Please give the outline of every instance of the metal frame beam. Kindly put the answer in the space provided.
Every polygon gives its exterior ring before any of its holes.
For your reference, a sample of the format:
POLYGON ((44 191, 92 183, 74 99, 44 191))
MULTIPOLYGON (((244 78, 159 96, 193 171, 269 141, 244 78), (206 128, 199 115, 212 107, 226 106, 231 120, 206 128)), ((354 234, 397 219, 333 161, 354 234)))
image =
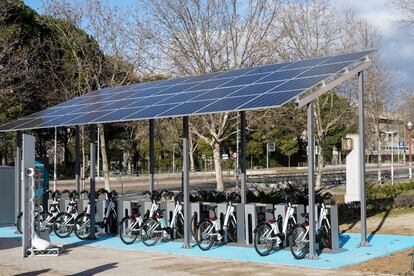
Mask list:
POLYGON ((241 202, 242 204, 246 204, 246 155, 246 118, 245 111, 241 111, 240 114, 240 128, 241 132, 240 147, 240 155, 238 159, 239 160, 240 172, 241 194, 241 202))
POLYGON ((360 194, 360 198, 361 220, 361 239, 360 246, 363 247, 369 246, 366 238, 367 234, 366 217, 366 210, 365 187, 365 120, 364 111, 365 107, 364 96, 364 71, 360 71, 358 74, 358 92, 359 122, 359 162, 360 194))
POLYGON ((154 144, 154 135, 155 123, 154 119, 150 119, 149 122, 149 190, 151 193, 154 189, 154 153, 155 149, 154 144))
POLYGON ((190 242, 191 236, 190 208, 189 195, 189 171, 190 167, 189 160, 189 119, 186 115, 183 119, 183 186, 184 208, 184 241, 183 248, 187 248, 187 249, 191 248, 190 242))
POLYGON ((75 129, 75 174, 76 186, 76 190, 78 193, 79 195, 80 191, 80 133, 79 126, 76 126, 75 129))
POLYGON ((317 259, 318 257, 316 253, 316 229, 315 220, 315 179, 314 174, 315 170, 314 150, 314 102, 309 102, 307 109, 307 126, 308 148, 308 183, 309 203, 308 201, 309 209, 309 259, 317 259))
POLYGON ((367 69, 372 63, 372 61, 368 59, 367 60, 357 66, 351 70, 343 73, 337 78, 334 80, 322 86, 316 90, 307 95, 300 99, 297 103, 299 108, 304 106, 308 104, 313 101, 320 96, 325 93, 341 84, 343 82, 349 79, 363 70, 367 69))
POLYGON ((15 218, 19 215, 23 208, 22 207, 22 195, 21 197, 22 191, 21 179, 22 173, 21 169, 22 153, 22 134, 19 130, 16 133, 16 146, 15 167, 15 218))
POLYGON ((96 162, 96 125, 91 125, 90 136, 90 190, 89 194, 90 210, 90 231, 88 239, 92 240, 96 239, 95 230, 95 220, 96 206, 95 197, 96 199, 95 184, 96 162))

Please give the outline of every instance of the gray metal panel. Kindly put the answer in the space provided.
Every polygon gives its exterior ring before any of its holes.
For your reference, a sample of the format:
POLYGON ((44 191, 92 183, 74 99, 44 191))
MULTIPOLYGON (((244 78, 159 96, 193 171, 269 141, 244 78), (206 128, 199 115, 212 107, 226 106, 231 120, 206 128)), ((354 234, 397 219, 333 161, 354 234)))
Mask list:
POLYGON ((16 219, 15 208, 15 193, 16 195, 15 186, 15 174, 14 167, 0 166, 0 211, 1 209, 0 216, 0 225, 7 225, 14 224, 16 219))

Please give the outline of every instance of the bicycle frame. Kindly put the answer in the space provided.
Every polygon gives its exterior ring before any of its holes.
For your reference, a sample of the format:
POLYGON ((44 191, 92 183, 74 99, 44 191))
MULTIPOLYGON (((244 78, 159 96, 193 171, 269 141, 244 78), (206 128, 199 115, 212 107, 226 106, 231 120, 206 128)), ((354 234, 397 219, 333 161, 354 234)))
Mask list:
MULTIPOLYGON (((316 233, 319 233, 321 226, 324 220, 325 220, 329 229, 331 228, 330 222, 329 221, 327 217, 327 209, 324 203, 322 203, 319 217, 318 223, 316 223, 316 233)), ((306 232, 297 238, 296 240, 300 240, 298 241, 304 240, 305 242, 309 242, 307 238, 309 231, 309 223, 305 224, 306 232)))
POLYGON ((294 209, 291 203, 287 203, 287 209, 285 214, 285 218, 283 222, 282 231, 280 232, 277 221, 276 219, 273 223, 269 223, 271 227, 270 232, 269 230, 266 234, 266 231, 263 236, 268 240, 275 240, 279 243, 282 242, 279 237, 278 234, 280 233, 284 233, 286 237, 287 231, 288 223, 290 219, 293 220, 293 223, 296 224, 296 220, 294 216, 294 209), (276 236, 272 237, 271 236, 272 232, 276 236))
POLYGON ((175 208, 173 212, 173 215, 170 224, 170 228, 173 229, 176 227, 177 223, 178 216, 179 214, 184 221, 184 217, 182 211, 182 206, 179 201, 176 201, 175 208))
MULTIPOLYGON (((222 230, 220 220, 217 216, 215 220, 210 220, 213 224, 211 228, 207 229, 209 231, 202 234, 205 235, 211 236, 209 235, 217 236, 219 241, 220 240, 224 237, 218 231, 222 230), (217 233, 212 233, 213 229, 215 229, 217 233)), ((232 204, 232 202, 228 202, 225 217, 224 216, 223 230, 227 230, 228 228, 229 219, 231 219, 234 221, 235 225, 237 225, 237 221, 235 216, 234 215, 235 208, 232 204)))

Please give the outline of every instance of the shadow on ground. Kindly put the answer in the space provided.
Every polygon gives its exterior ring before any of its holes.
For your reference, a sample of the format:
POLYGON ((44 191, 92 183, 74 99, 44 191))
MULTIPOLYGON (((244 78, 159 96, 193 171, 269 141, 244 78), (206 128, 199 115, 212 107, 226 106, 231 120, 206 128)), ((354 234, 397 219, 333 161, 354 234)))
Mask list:
POLYGON ((118 263, 109 263, 107 264, 101 265, 94 268, 88 269, 75 274, 69 274, 72 276, 92 275, 99 273, 100 273, 116 268, 118 263))
POLYGON ((13 238, 7 237, 9 238, 0 238, 0 250, 5 250, 14 248, 19 247, 21 247, 21 239, 19 238, 13 238))

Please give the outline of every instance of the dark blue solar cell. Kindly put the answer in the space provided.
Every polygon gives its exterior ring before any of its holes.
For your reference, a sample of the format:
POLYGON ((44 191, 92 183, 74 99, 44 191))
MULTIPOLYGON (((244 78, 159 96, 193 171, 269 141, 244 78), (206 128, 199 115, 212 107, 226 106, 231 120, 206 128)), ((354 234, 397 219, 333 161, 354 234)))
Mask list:
POLYGON ((167 105, 163 105, 151 106, 144 109, 124 118, 126 120, 140 119, 156 117, 158 115, 178 105, 176 104, 165 104, 167 105))
POLYGON ((200 114, 214 112, 223 111, 230 111, 234 110, 238 107, 251 100, 255 98, 257 96, 243 96, 241 97, 234 97, 224 98, 217 101, 195 112, 195 114, 200 114))
POLYGON ((226 78, 228 79, 221 79, 206 81, 197 85, 196 85, 190 89, 188 90, 191 91, 200 90, 204 90, 213 89, 227 82, 233 80, 230 78, 226 78))
POLYGON ((168 80, 164 80, 160 82, 155 86, 153 87, 159 87, 170 86, 183 83, 189 81, 195 77, 193 76, 187 76, 189 77, 184 77, 173 79, 168 80))
POLYGON ((132 90, 134 91, 126 92, 127 96, 123 99, 134 99, 138 98, 143 97, 142 94, 142 92, 145 90, 132 90))
POLYGON ((306 89, 310 88, 325 79, 326 79, 326 76, 319 76, 317 77, 313 77, 298 79, 296 79, 288 81, 272 90, 272 92, 280 91, 293 90, 302 89, 306 89))
POLYGON ((221 87, 225 87, 241 85, 251 84, 270 74, 268 73, 264 73, 262 74, 250 75, 246 76, 242 76, 234 79, 222 85, 221 87))
POLYGON ((305 60, 301 60, 294 62, 286 67, 285 66, 284 70, 291 69, 307 67, 315 66, 329 59, 331 57, 320 57, 318 58, 305 60))
POLYGON ((283 104, 288 101, 292 100, 302 92, 304 90, 292 90, 294 91, 282 92, 270 93, 261 95, 249 102, 240 107, 239 109, 256 109, 268 107, 277 107, 283 104))
POLYGON ((247 75, 261 73, 276 72, 274 71, 284 70, 282 69, 292 63, 290 62, 285 63, 273 64, 272 64, 259 67, 255 68, 251 68, 254 69, 245 74, 247 75))
POLYGON ((86 114, 67 114, 69 115, 65 115, 57 117, 56 118, 51 120, 44 123, 39 124, 37 127, 41 128, 43 127, 47 128, 50 127, 54 127, 61 126, 65 123, 72 120, 84 115, 86 114))
MULTIPOLYGON (((102 109, 109 105, 111 103, 105 102, 107 103, 95 103, 87 105, 86 105, 82 108, 76 110, 75 112, 77 113, 92 112, 96 111, 100 109, 102 109)), ((62 115, 61 113, 60 115, 62 115)))
POLYGON ((118 121, 135 113, 143 109, 144 109, 144 107, 140 107, 138 108, 130 108, 120 109, 110 113, 108 113, 105 115, 93 121, 103 122, 107 122, 118 121))
POLYGON ((105 111, 99 111, 95 112, 91 112, 83 115, 74 119, 64 122, 63 125, 72 125, 89 124, 99 118, 107 114, 107 112, 105 111))
POLYGON ((21 118, 23 119, 16 120, 5 124, 0 127, 0 131, 5 130, 10 130, 16 128, 21 125, 32 121, 35 120, 32 118, 21 118))
POLYGON ((337 73, 349 65, 352 62, 344 62, 340 63, 323 65, 320 65, 312 68, 300 75, 299 77, 306 77, 322 75, 326 75, 333 74, 337 73))
POLYGON ((183 91, 187 90, 192 87, 197 85, 199 83, 187 83, 183 84, 180 84, 168 87, 168 88, 163 89, 163 90, 158 92, 157 95, 166 94, 172 94, 179 93, 183 91))
POLYGON ((223 72, 223 73, 218 75, 214 77, 214 79, 218 79, 227 78, 238 77, 247 73, 254 69, 255 68, 241 68, 243 69, 239 69, 231 71, 223 72))
POLYGON ((194 92, 188 92, 177 94, 173 96, 169 97, 164 100, 160 101, 158 104, 177 103, 181 103, 192 99, 206 92, 207 91, 196 91, 194 92))
POLYGON ((373 52, 371 51, 362 51, 364 52, 359 52, 355 53, 345 54, 331 57, 327 60, 323 63, 325 64, 328 64, 340 62, 351 61, 355 61, 359 60, 369 54, 373 52))
POLYGON ((78 97, 65 102, 57 105, 54 107, 64 107, 78 104, 84 100, 86 98, 83 96, 79 97, 78 97))
POLYGON ((161 113, 157 116, 159 117, 165 117, 181 115, 189 115, 206 106, 216 101, 214 100, 206 100, 204 101, 200 101, 186 102, 166 111, 167 112, 161 113))
POLYGON ((217 99, 225 97, 231 94, 241 88, 242 87, 229 87, 225 88, 219 88, 209 91, 208 91, 193 99, 194 100, 198 100, 217 99))
POLYGON ((112 102, 114 101, 123 99, 130 95, 130 93, 126 92, 121 92, 123 93, 119 93, 111 95, 111 97, 109 97, 102 101, 107 102, 112 102))
POLYGON ((62 110, 66 108, 63 107, 61 108, 49 108, 35 113, 25 117, 26 118, 37 118, 41 117, 50 116, 54 114, 58 113, 62 110))
POLYGON ((97 109, 100 110, 113 110, 123 108, 128 106, 140 100, 134 99, 127 99, 129 100, 124 100, 116 101, 107 105, 104 106, 104 107, 97 109))
POLYGON ((35 128, 40 125, 44 124, 58 117, 59 116, 51 116, 49 117, 43 117, 37 118, 26 123, 22 124, 18 126, 18 129, 31 129, 35 128))
POLYGON ((254 84, 250 85, 243 88, 231 94, 231 96, 241 96, 258 94, 262 94, 275 88, 283 83, 282 81, 278 82, 273 82, 254 84))
POLYGON ((292 79, 296 77, 302 73, 310 69, 306 68, 302 68, 300 69, 286 70, 280 71, 273 73, 266 77, 260 80, 260 82, 276 81, 281 80, 285 80, 292 79))
POLYGON ((130 85, 127 85, 125 86, 112 87, 104 88, 102 89, 97 91, 100 95, 104 95, 115 94, 127 91, 130 87, 130 85))
POLYGON ((172 96, 173 95, 162 95, 158 96, 154 96, 143 98, 138 100, 132 104, 127 107, 131 107, 147 106, 154 105, 172 96))
POLYGON ((194 77, 183 82, 184 83, 202 82, 208 80, 215 78, 217 78, 222 74, 224 74, 221 72, 217 72, 213 73, 207 74, 196 76, 194 76, 194 77))

